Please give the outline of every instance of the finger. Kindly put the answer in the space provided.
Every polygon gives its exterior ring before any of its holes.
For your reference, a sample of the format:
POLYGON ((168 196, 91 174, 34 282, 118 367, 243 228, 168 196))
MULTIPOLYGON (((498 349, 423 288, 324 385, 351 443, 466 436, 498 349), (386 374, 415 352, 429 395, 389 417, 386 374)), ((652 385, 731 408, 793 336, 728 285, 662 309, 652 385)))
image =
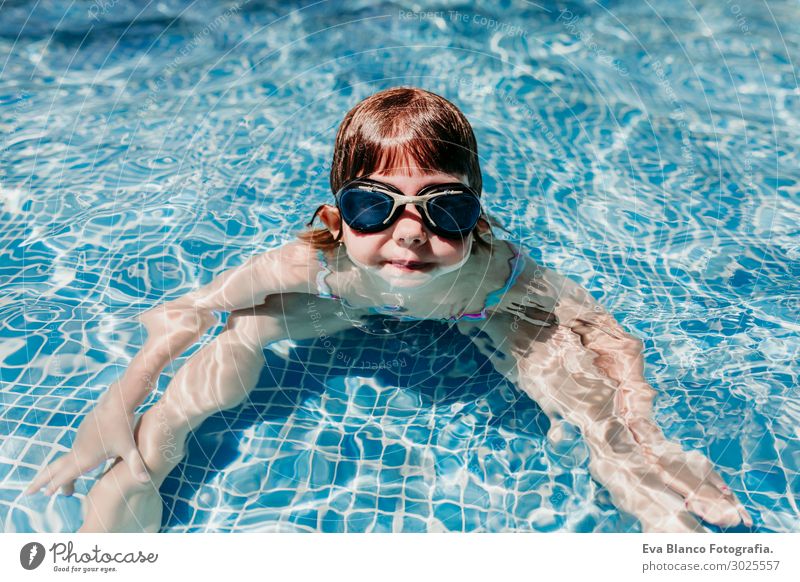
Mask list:
POLYGON ((62 461, 54 471, 51 476, 50 483, 46 490, 45 495, 51 495, 57 492, 59 488, 74 482, 76 478, 82 474, 83 470, 78 461, 77 455, 74 450, 60 459, 62 461))
POLYGON ((60 482, 53 480, 45 489, 45 490, 44 494, 47 496, 51 496, 56 493, 57 493, 60 487, 60 482))
POLYGON ((752 518, 736 495, 733 490, 728 487, 727 485, 723 484, 720 489, 726 497, 730 498, 740 517, 743 524, 747 527, 752 527, 753 523, 752 518))
POLYGON ((69 481, 63 485, 63 494, 67 496, 71 496, 74 494, 75 488, 75 480, 71 480, 69 481))
POLYGON ((67 480, 68 476, 66 473, 66 468, 62 467, 59 471, 55 472, 51 477, 50 482, 45 489, 45 495, 50 496, 58 492, 63 483, 67 480))
POLYGON ((90 456, 75 454, 73 456, 72 462, 68 469, 72 479, 76 479, 80 476, 94 469, 102 463, 107 457, 90 456))
POLYGON ((742 523, 747 527, 752 527, 753 523, 753 519, 741 503, 737 503, 737 509, 742 519, 742 523))
POLYGON ((73 470, 65 469, 51 479, 51 482, 46 489, 45 494, 49 496, 57 493, 59 489, 63 487, 63 491, 65 495, 71 495, 74 491, 74 484, 76 476, 73 470))
POLYGON ((34 493, 39 491, 49 478, 47 473, 49 466, 40 470, 37 474, 33 480, 24 492, 24 495, 31 495, 34 493))
POLYGON ((56 460, 42 468, 36 476, 25 492, 26 496, 32 494, 40 490, 44 486, 48 484, 59 471, 67 455, 63 455, 56 460))
POLYGON ((700 516, 706 521, 722 527, 732 527, 740 523, 740 517, 734 506, 727 502, 717 497, 716 499, 709 492, 703 495, 692 493, 685 501, 685 505, 687 509, 696 515, 700 516))
POLYGON ((705 463, 707 472, 707 479, 721 491, 726 495, 731 491, 724 480, 714 468, 710 461, 706 459, 705 463))
POLYGON ((137 448, 132 448, 123 458, 129 467, 131 472, 137 480, 146 483, 150 481, 150 476, 142 459, 137 448))

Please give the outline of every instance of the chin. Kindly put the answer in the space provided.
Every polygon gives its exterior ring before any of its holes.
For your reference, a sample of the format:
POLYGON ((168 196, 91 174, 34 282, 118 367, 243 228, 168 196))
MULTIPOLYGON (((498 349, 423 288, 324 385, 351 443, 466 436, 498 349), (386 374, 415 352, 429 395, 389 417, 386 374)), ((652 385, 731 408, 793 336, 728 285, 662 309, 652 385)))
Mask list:
POLYGON ((383 265, 378 272, 380 276, 394 287, 399 288, 413 288, 421 286, 435 278, 439 270, 435 265, 423 270, 409 269, 402 268, 388 263, 383 265))

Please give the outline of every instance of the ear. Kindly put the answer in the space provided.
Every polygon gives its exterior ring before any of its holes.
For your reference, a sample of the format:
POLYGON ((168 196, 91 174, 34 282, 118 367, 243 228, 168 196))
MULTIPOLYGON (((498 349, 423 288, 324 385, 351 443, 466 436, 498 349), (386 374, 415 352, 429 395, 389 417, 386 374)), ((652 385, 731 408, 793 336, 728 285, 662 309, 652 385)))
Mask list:
POLYGON ((478 231, 482 234, 486 233, 490 231, 490 225, 486 219, 482 215, 478 220, 477 225, 478 231))
POLYGON ((334 206, 324 204, 319 212, 319 216, 321 220, 334 237, 337 238, 341 229, 341 218, 339 210, 334 206))

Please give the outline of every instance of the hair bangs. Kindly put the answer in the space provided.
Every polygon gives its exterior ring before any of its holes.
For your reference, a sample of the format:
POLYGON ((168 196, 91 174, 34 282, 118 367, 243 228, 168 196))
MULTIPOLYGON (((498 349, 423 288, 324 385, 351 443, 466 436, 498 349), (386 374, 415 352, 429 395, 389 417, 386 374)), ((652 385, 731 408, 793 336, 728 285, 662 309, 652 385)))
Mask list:
POLYGON ((337 133, 330 179, 331 188, 334 193, 346 182, 357 177, 388 170, 410 174, 415 169, 423 173, 444 173, 465 177, 470 187, 480 195, 482 187, 476 140, 470 124, 459 109, 443 97, 421 89, 400 87, 379 92, 362 101, 346 115, 337 133))
POLYGON ((357 173, 361 176, 382 172, 393 173, 410 176, 416 173, 429 174, 443 173, 466 177, 469 169, 455 157, 441 155, 444 147, 439 147, 437 138, 432 136, 430 138, 414 137, 406 139, 389 138, 381 141, 370 155, 365 155, 362 164, 357 173))

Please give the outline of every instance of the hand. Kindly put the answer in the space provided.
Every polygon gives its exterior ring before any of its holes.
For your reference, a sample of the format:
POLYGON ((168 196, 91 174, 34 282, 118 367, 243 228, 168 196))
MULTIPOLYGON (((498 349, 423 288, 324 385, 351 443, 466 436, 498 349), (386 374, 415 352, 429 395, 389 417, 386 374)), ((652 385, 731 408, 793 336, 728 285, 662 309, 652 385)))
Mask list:
POLYGON ((78 532, 110 533, 135 532, 158 532, 161 526, 163 506, 157 483, 151 482, 144 484, 135 479, 131 473, 127 464, 118 460, 91 488, 84 502, 84 521, 78 532))
POLYGON ((81 475, 93 469, 109 458, 122 457, 138 480, 144 483, 149 482, 149 476, 136 444, 133 432, 134 426, 134 416, 132 412, 128 412, 119 400, 105 397, 121 390, 121 384, 118 380, 109 389, 109 394, 104 395, 93 410, 89 412, 79 427, 71 450, 40 470, 23 494, 30 495, 47 485, 45 495, 51 495, 63 486, 65 495, 73 495, 75 480, 81 475))
POLYGON ((747 527, 752 527, 753 519, 733 492, 714 468, 710 460, 698 451, 683 452, 679 446, 669 446, 659 462, 664 471, 666 485, 685 497, 685 505, 688 510, 708 522, 723 527, 732 527, 741 524, 747 527))

